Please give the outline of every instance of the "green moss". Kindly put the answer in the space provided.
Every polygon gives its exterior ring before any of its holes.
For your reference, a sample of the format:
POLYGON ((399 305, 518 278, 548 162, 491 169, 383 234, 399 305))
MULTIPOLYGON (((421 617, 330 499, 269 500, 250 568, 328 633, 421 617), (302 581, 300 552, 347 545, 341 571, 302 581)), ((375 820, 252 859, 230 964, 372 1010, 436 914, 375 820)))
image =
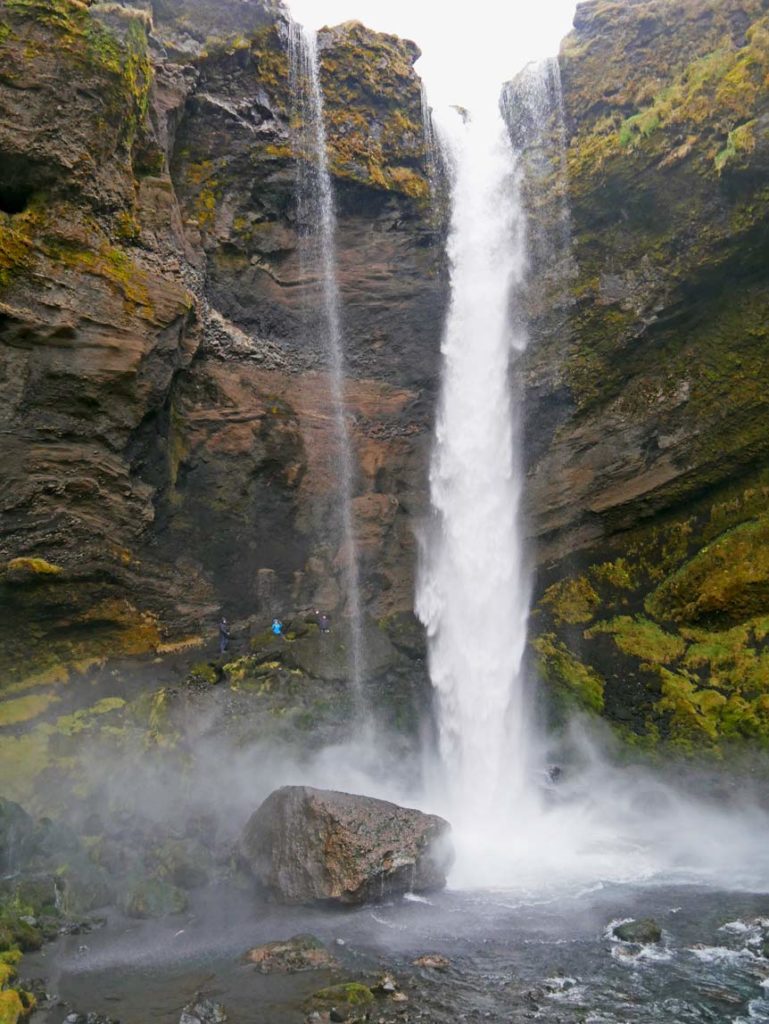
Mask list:
POLYGON ((599 713, 604 709, 604 683, 600 676, 590 666, 583 664, 553 633, 546 633, 536 638, 532 644, 539 657, 540 672, 544 678, 582 706, 599 713))
POLYGON ((734 622, 748 619, 769 610, 769 515, 733 528, 700 550, 695 556, 661 584, 646 600, 646 609, 657 618, 692 624, 713 619, 734 622))
POLYGON ((645 662, 656 664, 668 664, 675 661, 682 656, 686 647, 685 641, 681 637, 665 632, 660 626, 644 617, 619 616, 609 621, 597 624, 585 633, 585 637, 589 639, 601 634, 611 635, 619 650, 626 654, 632 655, 645 662))
POLYGON ((53 704, 61 699, 55 694, 49 693, 41 693, 11 700, 0 701, 0 727, 15 725, 32 720, 42 714, 53 704))
POLYGON ((374 1002, 374 994, 369 987, 361 983, 355 982, 349 982, 328 987, 317 991, 311 996, 309 1001, 313 1007, 325 1008, 329 1009, 336 1006, 351 1007, 364 1007, 374 1002))
POLYGON ((27 1016, 31 1010, 26 1007, 19 992, 9 989, 4 991, 0 991, 0 1024, 17 1024, 27 1016))
POLYGON ((25 575, 42 576, 55 576, 61 574, 62 568, 41 558, 19 557, 10 560, 5 567, 6 571, 13 573, 20 573, 25 575))
POLYGON ((600 600, 595 590, 583 575, 574 579, 567 579, 551 585, 545 592, 542 598, 542 604, 550 608, 556 622, 574 624, 589 622, 594 616, 600 600))
POLYGON ((626 558, 621 557, 611 561, 602 563, 591 567, 590 575, 597 584, 605 584, 615 589, 629 591, 633 590, 635 586, 635 575, 630 563, 626 558))
POLYGON ((324 95, 327 137, 331 170, 336 176, 351 179, 375 188, 396 192, 421 202, 429 197, 430 189, 425 170, 426 153, 422 118, 420 85, 412 67, 417 52, 407 43, 394 37, 372 32, 356 22, 349 22, 328 34, 321 52, 321 75, 324 95))
POLYGON ((192 682, 214 685, 220 681, 220 674, 217 670, 216 665, 210 662, 200 662, 195 664, 191 667, 189 677, 192 682))

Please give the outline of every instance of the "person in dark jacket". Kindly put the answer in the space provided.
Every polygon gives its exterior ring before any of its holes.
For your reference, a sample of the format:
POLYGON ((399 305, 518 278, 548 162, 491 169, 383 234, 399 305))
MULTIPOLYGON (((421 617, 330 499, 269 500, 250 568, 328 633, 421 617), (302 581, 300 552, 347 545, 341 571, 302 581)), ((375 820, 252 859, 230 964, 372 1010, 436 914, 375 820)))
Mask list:
POLYGON ((228 623, 226 618, 223 616, 219 623, 219 651, 221 655, 227 652, 231 636, 228 623))

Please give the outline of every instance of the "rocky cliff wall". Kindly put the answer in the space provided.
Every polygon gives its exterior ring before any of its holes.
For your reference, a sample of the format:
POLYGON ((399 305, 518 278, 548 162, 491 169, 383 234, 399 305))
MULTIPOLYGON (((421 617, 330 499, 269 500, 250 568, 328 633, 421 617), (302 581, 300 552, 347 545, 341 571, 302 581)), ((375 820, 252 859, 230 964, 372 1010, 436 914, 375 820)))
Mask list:
MULTIPOLYGON (((316 325, 306 315, 308 286, 300 267, 286 17, 280 5, 254 0, 205 4, 196 0, 89 4, 73 0, 4 0, 0 13, 0 335, 4 487, 0 560, 2 677, 18 687, 52 682, 105 656, 164 650, 205 635, 223 610, 247 633, 274 614, 288 616, 318 603, 333 614, 341 608, 332 420, 316 325)), ((339 213, 340 277, 349 360, 348 415, 357 455, 355 501, 367 609, 377 620, 411 608, 414 559, 412 520, 423 509, 425 464, 445 288, 440 276, 441 245, 430 216, 414 46, 351 24, 322 34, 322 69, 339 213)))
POLYGON ((555 122, 543 145, 550 159, 534 161, 541 173, 532 215, 538 236, 553 238, 565 188, 570 212, 571 277, 536 274, 530 301, 534 332, 528 365, 531 468, 529 518, 542 566, 533 640, 545 675, 561 698, 600 710, 641 744, 667 740, 685 748, 722 747, 732 740, 769 738, 769 578, 764 550, 769 449, 769 407, 767 403, 769 107, 769 17, 765 2, 591 1, 582 5, 560 55, 566 149, 559 157, 555 122))

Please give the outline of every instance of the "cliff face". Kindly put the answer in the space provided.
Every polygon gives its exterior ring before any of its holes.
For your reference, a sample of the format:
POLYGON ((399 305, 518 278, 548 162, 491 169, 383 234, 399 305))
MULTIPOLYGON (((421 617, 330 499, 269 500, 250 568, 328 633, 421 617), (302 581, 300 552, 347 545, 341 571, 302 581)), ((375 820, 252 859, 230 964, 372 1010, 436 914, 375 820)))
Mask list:
MULTIPOLYGON (((558 693, 601 711, 643 740, 670 739, 684 747, 720 745, 732 738, 769 737, 769 581, 765 550, 769 408, 766 385, 769 140, 769 18, 763 2, 669 3, 658 0, 617 4, 596 0, 583 4, 561 53, 572 264, 571 277, 557 287, 544 273, 530 298, 535 323, 527 370, 534 462, 530 469, 530 518, 543 566, 534 623, 541 666, 558 693)), ((558 175, 552 172, 533 216, 545 235, 560 214, 558 175)), ((558 132, 550 133, 550 169, 563 166, 552 152, 558 132)))
MULTIPOLYGON (((0 13, 0 405, 5 475, 0 538, 0 669, 15 725, 48 707, 55 683, 107 656, 163 651, 204 639, 223 610, 245 635, 269 618, 319 606, 339 616, 343 603, 334 438, 313 268, 302 265, 296 193, 298 146, 290 83, 288 26, 281 6, 266 0, 136 0, 132 4, 70 0, 4 0, 0 13)), ((766 386, 769 18, 764 0, 591 0, 581 5, 559 61, 564 116, 544 120, 528 154, 533 274, 528 296, 532 339, 525 359, 529 522, 539 566, 533 622, 533 650, 557 703, 575 703, 606 715, 637 742, 698 747, 769 735, 769 567, 766 556, 769 429, 766 386)), ((421 677, 422 637, 412 618, 415 525, 426 509, 430 425, 438 384, 438 345, 446 302, 442 233, 430 210, 415 46, 350 23, 320 34, 321 71, 338 213, 338 251, 347 362, 347 420, 357 457, 354 508, 367 610, 397 644, 374 630, 369 643, 393 688, 421 677)), ((227 675, 262 690, 273 671, 280 714, 292 706, 296 675, 339 681, 342 648, 321 665, 310 636, 298 655, 274 652, 227 675)))
MULTIPOLYGON (((90 4, 69 0, 5 0, 0 15, 0 346, 5 487, 0 554, 2 676, 6 683, 63 678, 72 666, 108 655, 164 649, 208 629, 220 609, 245 623, 319 603, 333 614, 341 605, 332 423, 317 329, 304 315, 308 288, 299 260, 286 21, 279 5, 253 0, 208 5, 194 0, 90 4)), ((437 272, 441 253, 428 213, 415 47, 349 24, 322 36, 322 69, 339 209, 340 276, 349 352, 348 417, 359 458, 355 503, 369 612, 377 618, 411 608, 414 555, 409 518, 422 508, 424 467, 444 294, 437 272)))

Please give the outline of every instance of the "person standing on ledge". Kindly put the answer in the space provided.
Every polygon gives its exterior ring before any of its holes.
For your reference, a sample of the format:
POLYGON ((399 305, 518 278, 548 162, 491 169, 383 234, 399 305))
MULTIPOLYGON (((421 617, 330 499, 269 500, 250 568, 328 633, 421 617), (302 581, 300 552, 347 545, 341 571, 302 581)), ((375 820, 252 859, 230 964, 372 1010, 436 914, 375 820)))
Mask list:
POLYGON ((283 625, 282 621, 275 617, 272 622, 271 629, 272 633, 277 637, 283 636, 283 625))
POLYGON ((226 618, 223 616, 219 623, 219 653, 222 655, 227 652, 231 635, 229 629, 228 623, 226 618))

